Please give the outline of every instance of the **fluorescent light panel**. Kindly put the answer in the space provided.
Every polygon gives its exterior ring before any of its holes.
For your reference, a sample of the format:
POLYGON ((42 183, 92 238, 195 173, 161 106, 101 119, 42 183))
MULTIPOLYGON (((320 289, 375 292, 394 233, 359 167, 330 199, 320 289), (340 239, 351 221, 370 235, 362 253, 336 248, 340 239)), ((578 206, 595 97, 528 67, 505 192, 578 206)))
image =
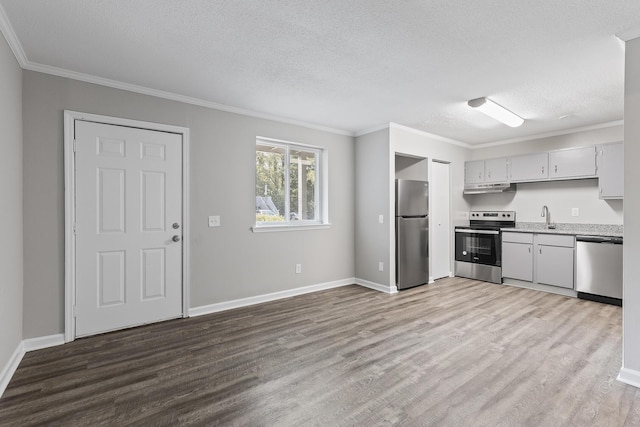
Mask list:
POLYGON ((485 97, 481 97, 468 101, 469 106, 477 109, 483 113, 511 127, 519 127, 524 123, 524 119, 498 104, 485 97))

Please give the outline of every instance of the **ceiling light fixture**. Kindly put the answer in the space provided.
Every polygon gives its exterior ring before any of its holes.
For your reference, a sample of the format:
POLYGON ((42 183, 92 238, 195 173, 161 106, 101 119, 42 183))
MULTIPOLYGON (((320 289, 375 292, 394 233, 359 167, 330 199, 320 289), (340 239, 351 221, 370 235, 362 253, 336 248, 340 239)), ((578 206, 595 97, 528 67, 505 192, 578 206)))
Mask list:
POLYGON ((519 127, 524 123, 524 119, 498 104, 485 97, 481 97, 468 101, 469 106, 477 109, 483 113, 511 127, 519 127))

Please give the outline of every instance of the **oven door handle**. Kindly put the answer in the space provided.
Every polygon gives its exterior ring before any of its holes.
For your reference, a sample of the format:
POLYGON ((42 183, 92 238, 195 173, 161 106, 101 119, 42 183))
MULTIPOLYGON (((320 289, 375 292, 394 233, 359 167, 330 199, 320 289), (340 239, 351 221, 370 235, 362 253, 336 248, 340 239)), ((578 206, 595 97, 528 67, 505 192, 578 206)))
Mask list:
POLYGON ((476 234, 482 234, 497 235, 501 233, 497 230, 488 230, 468 229, 456 229, 455 231, 456 233, 461 232, 459 233, 476 234))

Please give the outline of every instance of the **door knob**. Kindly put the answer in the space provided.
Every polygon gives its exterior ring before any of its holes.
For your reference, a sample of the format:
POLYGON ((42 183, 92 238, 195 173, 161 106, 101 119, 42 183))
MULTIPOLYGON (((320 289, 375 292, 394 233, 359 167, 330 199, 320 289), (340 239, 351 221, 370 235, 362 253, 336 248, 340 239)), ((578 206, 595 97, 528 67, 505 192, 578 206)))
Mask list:
POLYGON ((178 229, 180 226, 177 222, 172 224, 173 229, 178 229))
POLYGON ((173 241, 175 242, 179 242, 181 239, 182 238, 178 235, 174 235, 172 238, 173 241))

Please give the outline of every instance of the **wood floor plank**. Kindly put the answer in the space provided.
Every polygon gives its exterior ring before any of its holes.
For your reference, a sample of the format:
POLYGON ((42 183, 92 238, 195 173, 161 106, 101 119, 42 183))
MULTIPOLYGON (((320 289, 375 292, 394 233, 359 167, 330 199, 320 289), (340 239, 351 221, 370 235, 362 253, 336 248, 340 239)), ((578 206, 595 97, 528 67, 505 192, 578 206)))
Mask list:
POLYGON ((640 391, 615 380, 621 365, 622 312, 620 308, 537 291, 452 277, 390 296, 354 285, 188 319, 181 319, 80 339, 66 345, 27 353, 0 401, 0 426, 60 425, 65 426, 109 425, 162 426, 260 425, 287 426, 313 425, 484 426, 606 426, 640 425, 640 391))

